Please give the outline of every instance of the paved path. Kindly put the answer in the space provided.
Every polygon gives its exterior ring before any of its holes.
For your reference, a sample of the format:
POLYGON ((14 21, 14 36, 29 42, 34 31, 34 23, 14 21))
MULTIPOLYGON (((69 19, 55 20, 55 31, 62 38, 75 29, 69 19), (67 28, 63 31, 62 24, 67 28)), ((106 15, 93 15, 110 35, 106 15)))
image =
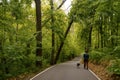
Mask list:
POLYGON ((56 65, 45 71, 41 73, 40 73, 34 77, 29 80, 98 80, 90 71, 83 68, 83 64, 82 66, 81 64, 79 68, 76 67, 76 63, 79 61, 75 61, 78 59, 74 59, 74 60, 67 62, 59 64, 56 65))

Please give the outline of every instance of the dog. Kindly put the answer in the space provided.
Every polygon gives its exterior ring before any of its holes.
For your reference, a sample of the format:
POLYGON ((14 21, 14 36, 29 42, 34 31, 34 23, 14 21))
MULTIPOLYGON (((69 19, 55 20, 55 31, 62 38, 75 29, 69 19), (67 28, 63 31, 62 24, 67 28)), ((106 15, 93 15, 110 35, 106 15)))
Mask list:
POLYGON ((80 65, 80 63, 77 63, 77 67, 81 66, 80 65))

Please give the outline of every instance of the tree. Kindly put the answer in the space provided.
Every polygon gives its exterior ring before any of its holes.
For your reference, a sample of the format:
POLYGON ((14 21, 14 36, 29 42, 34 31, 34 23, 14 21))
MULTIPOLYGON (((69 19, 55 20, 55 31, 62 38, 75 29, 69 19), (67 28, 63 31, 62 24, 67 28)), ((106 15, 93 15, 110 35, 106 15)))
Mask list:
POLYGON ((53 0, 50 0, 51 10, 51 20, 52 32, 52 49, 51 56, 51 60, 50 64, 53 65, 54 63, 54 59, 55 47, 55 37, 54 24, 54 16, 53 12, 54 14, 54 9, 53 0))
MULTIPOLYGON (((53 65, 54 64, 54 60, 55 48, 55 33, 54 29, 55 25, 53 24, 55 24, 54 17, 54 10, 55 12, 54 8, 54 4, 53 0, 50 0, 51 12, 51 23, 52 29, 51 27, 52 31, 52 46, 51 59, 50 64, 53 65)), ((61 4, 58 6, 56 10, 60 9, 65 2, 67 0, 63 0, 61 4)))
POLYGON ((54 63, 56 64, 59 58, 60 53, 64 44, 66 38, 71 27, 73 22, 73 18, 69 20, 71 21, 68 22, 68 27, 66 31, 62 41, 61 42, 59 47, 55 58, 55 62, 54 63))
POLYGON ((42 57, 42 32, 41 19, 41 0, 35 0, 36 8, 36 30, 37 34, 36 39, 36 55, 38 58, 36 62, 36 66, 42 66, 41 55, 42 57))

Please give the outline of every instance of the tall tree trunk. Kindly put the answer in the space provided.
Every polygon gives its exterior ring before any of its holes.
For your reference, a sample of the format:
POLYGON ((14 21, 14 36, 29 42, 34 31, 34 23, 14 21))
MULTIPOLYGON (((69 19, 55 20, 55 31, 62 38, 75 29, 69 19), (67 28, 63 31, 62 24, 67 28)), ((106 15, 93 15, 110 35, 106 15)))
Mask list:
POLYGON ((115 28, 113 26, 113 15, 110 15, 109 17, 110 21, 109 22, 110 34, 111 37, 110 42, 110 46, 112 47, 114 47, 114 38, 112 36, 114 35, 115 31, 114 30, 115 28), (113 46, 111 46, 111 45, 112 45, 113 46))
POLYGON ((105 27, 106 29, 105 24, 105 16, 103 14, 103 33, 104 31, 103 36, 103 47, 107 46, 105 44, 106 39, 105 41, 106 38, 105 35, 106 32, 105 27))
POLYGON ((99 34, 100 34, 99 30, 99 26, 98 25, 96 31, 98 31, 94 34, 96 34, 96 40, 95 49, 98 49, 99 47, 100 42, 99 44, 100 40, 99 34))
POLYGON ((35 0, 36 8, 36 30, 37 34, 36 39, 36 55, 38 58, 38 60, 36 62, 36 66, 39 66, 37 67, 42 66, 42 62, 40 58, 41 58, 42 54, 42 32, 41 19, 41 0, 35 0))
MULTIPOLYGON (((18 24, 17 22, 16 31, 16 43, 18 40, 18 24)), ((17 19, 16 18, 16 20, 17 20, 17 19)))
MULTIPOLYGON (((117 23, 116 28, 116 35, 118 38, 119 34, 119 22, 117 21, 116 25, 117 23)), ((118 46, 118 39, 116 39, 115 47, 116 46, 118 46)))
POLYGON ((101 48, 103 48, 103 31, 102 22, 103 18, 104 17, 100 16, 101 17, 99 30, 100 30, 101 38, 101 48))
POLYGON ((103 48, 103 37, 102 26, 100 26, 100 30, 101 38, 101 48, 103 48))
POLYGON ((27 43, 26 44, 27 49, 26 52, 26 56, 27 56, 31 53, 30 46, 31 46, 29 42, 27 43))
POLYGON ((88 43, 88 48, 90 48, 92 43, 91 40, 92 42, 92 26, 90 26, 89 36, 88 43))
POLYGON ((56 55, 54 64, 56 64, 59 58, 60 53, 64 44, 64 42, 70 29, 72 25, 73 21, 73 19, 71 19, 68 25, 68 27, 65 33, 64 40, 62 40, 62 41, 56 55))
MULTIPOLYGON (((55 47, 55 35, 53 27, 52 29, 52 46, 51 59, 50 64, 53 65, 54 63, 54 59, 55 47)), ((54 14, 53 13, 54 9, 53 0, 50 0, 51 10, 51 26, 54 27, 54 14)))
MULTIPOLYGON (((5 27, 3 27, 2 35, 3 35, 2 39, 0 41, 0 51, 2 55, 1 59, 0 57, 1 61, 1 64, 5 67, 2 67, 2 74, 8 74, 9 72, 7 64, 7 58, 4 56, 3 55, 5 54, 4 50, 5 44, 6 38, 5 40, 6 36, 5 31, 5 27)), ((4 26, 5 26, 5 25, 4 24, 4 26)))

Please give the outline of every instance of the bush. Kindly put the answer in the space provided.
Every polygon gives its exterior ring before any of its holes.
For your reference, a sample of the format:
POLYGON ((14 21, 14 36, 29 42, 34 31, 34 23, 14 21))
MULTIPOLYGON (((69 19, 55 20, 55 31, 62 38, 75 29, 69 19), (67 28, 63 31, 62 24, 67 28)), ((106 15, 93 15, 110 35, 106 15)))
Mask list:
POLYGON ((109 69, 107 70, 113 74, 115 74, 120 75, 120 59, 115 59, 117 60, 111 60, 109 65, 107 69, 109 69))
POLYGON ((100 64, 100 60, 104 57, 102 56, 105 56, 105 54, 101 52, 97 51, 92 51, 90 55, 90 59, 93 63, 98 64, 100 64))
POLYGON ((26 55, 26 49, 24 45, 18 45, 14 44, 12 45, 6 45, 3 50, 3 51, 0 55, 0 66, 1 64, 0 69, 0 80, 4 80, 10 77, 18 76, 18 75, 32 71, 35 69, 35 62, 36 58, 34 53, 31 53, 26 55))

